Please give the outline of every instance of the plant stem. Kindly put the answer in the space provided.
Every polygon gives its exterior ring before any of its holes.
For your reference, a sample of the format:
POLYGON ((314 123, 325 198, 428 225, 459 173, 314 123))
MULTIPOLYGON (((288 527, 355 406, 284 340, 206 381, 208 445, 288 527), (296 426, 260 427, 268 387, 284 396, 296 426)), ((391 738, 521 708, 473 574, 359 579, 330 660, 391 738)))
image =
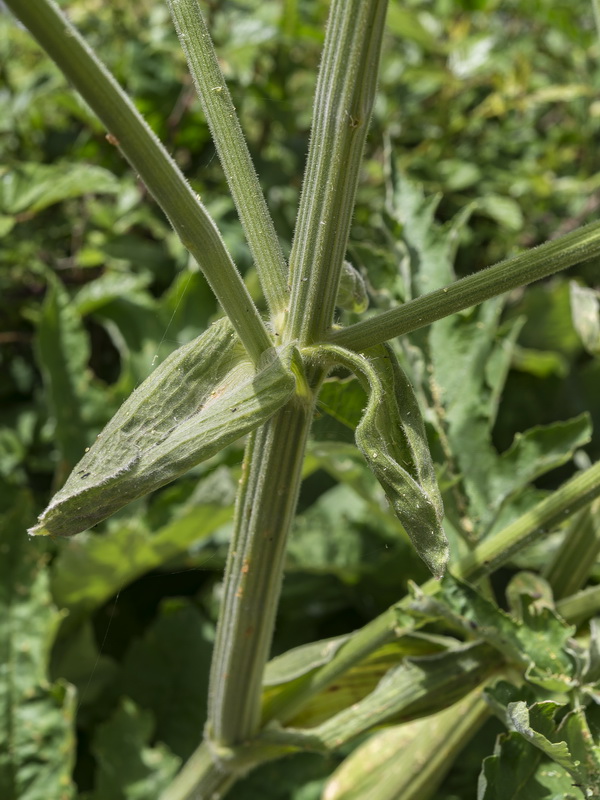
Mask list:
POLYGON ((589 504, 600 495, 600 460, 586 470, 577 474, 549 496, 497 534, 490 536, 479 544, 475 549, 461 560, 452 571, 455 576, 475 582, 485 575, 489 574, 506 562, 516 553, 589 504))
POLYGON ((260 702, 263 671, 269 652, 281 586, 288 533, 294 516, 300 484, 305 447, 313 410, 313 403, 296 401, 288 404, 265 425, 253 433, 248 443, 236 508, 234 533, 230 548, 224 581, 225 593, 222 601, 211 670, 207 732, 209 739, 218 746, 232 746, 248 740, 257 733, 260 725, 260 702))
POLYGON ((359 171, 375 93, 382 36, 388 0, 333 0, 330 10, 316 93, 313 122, 307 164, 290 258, 290 275, 292 286, 289 320, 285 330, 288 340, 298 339, 301 344, 309 344, 322 338, 331 325, 353 209, 359 171))
POLYGON ((288 301, 287 284, 287 268, 281 247, 258 180, 247 145, 206 24, 197 0, 168 0, 180 41, 186 57, 222 166, 254 259, 259 279, 273 320, 281 320, 288 301))
POLYGON ((551 561, 542 573, 551 586, 556 601, 574 594, 584 586, 595 565, 596 559, 600 550, 600 500, 596 500, 575 516, 565 533, 564 538, 551 561))
POLYGON ((600 585, 594 585, 566 598, 559 600, 556 606, 559 614, 572 624, 579 624, 587 619, 597 615, 600 611, 600 585))
POLYGON ((203 743, 192 755, 167 789, 160 795, 160 800, 204 800, 223 797, 227 791, 235 782, 239 776, 234 772, 225 769, 216 763, 207 745, 203 743))
POLYGON ((214 222, 178 168, 115 79, 52 0, 7 0, 7 4, 19 20, 24 24, 93 110, 110 132, 112 141, 116 144, 162 208, 182 242, 196 260, 252 359, 257 362, 261 354, 272 345, 268 332, 227 250, 214 222))
POLYGON ((600 222, 596 222, 540 246, 521 253, 498 264, 461 279, 447 286, 412 300, 402 306, 389 310, 367 320, 331 332, 327 337, 329 342, 354 350, 362 350, 426 326, 438 320, 489 299, 600 255, 600 222))

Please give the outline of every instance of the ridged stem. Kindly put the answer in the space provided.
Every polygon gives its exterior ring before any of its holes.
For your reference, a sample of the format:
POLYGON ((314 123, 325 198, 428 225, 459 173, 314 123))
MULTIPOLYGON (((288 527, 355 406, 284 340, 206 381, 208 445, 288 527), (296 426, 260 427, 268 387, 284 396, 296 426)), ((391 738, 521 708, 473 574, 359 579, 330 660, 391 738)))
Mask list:
POLYGON ((160 796, 160 800, 214 800, 224 797, 229 788, 234 784, 239 776, 235 771, 228 770, 216 761, 207 745, 203 743, 192 755, 170 785, 160 796))
POLYGON ((230 548, 224 581, 225 593, 222 601, 211 670, 207 735, 216 746, 228 747, 248 740, 257 733, 260 725, 260 703, 263 672, 269 653, 281 587, 287 539, 294 516, 300 484, 306 441, 312 419, 313 403, 294 400, 251 436, 247 446, 235 516, 234 533, 230 548))
POLYGON ((119 148, 163 210, 182 242, 196 260, 252 359, 257 363, 260 355, 272 345, 268 332, 229 254, 214 222, 174 162, 115 79, 52 0, 7 0, 8 7, 28 29, 77 90, 110 132, 110 141, 119 148))
POLYGON ((361 161, 375 93, 387 0, 332 0, 315 98, 314 113, 307 164, 290 258, 291 299, 289 320, 286 326, 286 338, 309 344, 322 339, 332 322, 341 269, 346 249, 361 161))
POLYGON ((287 288, 287 266, 244 136, 209 33, 198 0, 169 0, 169 5, 198 95, 253 257, 262 288, 274 322, 281 320, 289 298, 287 288))
POLYGON ((428 325, 438 320, 489 299, 600 255, 600 222, 596 222, 459 280, 447 286, 412 300, 403 305, 347 327, 332 331, 326 336, 329 342, 354 350, 363 350, 428 325))
POLYGON ((600 552, 600 500, 595 500, 592 504, 575 516, 565 533, 563 540, 543 574, 552 587, 555 601, 572 595, 580 590, 587 582, 588 578, 594 569, 597 557, 600 552))

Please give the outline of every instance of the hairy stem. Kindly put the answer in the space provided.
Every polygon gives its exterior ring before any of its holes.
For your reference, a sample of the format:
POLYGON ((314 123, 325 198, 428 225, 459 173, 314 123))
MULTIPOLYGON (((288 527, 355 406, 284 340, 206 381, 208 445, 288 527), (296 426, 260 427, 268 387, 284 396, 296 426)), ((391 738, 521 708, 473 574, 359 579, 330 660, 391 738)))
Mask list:
POLYGON ((361 161, 375 93, 382 36, 388 0, 332 0, 317 86, 308 158, 290 259, 290 275, 292 286, 289 321, 286 327, 286 338, 308 344, 322 339, 332 322, 341 269, 346 249, 361 161))
POLYGON ((247 145, 206 24, 197 0, 168 0, 172 15, 222 166, 254 259, 259 279, 274 322, 281 319, 288 302, 287 283, 287 268, 281 247, 258 180, 247 145))
POLYGON ((209 798, 217 800, 225 795, 228 790, 236 781, 239 776, 216 761, 206 744, 202 744, 192 755, 167 789, 160 795, 160 800, 204 800, 209 798))
POLYGON ((438 320, 489 299, 600 255, 600 222, 596 222, 506 260, 496 265, 461 279, 448 286, 417 298, 403 305, 342 329, 332 331, 328 336, 329 342, 354 350, 362 350, 426 326, 438 320))
POLYGON ((89 105, 110 132, 110 141, 117 145, 163 210, 183 243, 198 263, 252 359, 257 362, 261 354, 272 345, 268 332, 229 254, 214 222, 176 165, 115 79, 52 0, 7 0, 7 5, 28 29, 89 105))
POLYGON ((268 423, 253 434, 248 443, 236 509, 234 534, 230 547, 224 582, 225 592, 222 602, 212 663, 209 697, 208 737, 218 746, 236 745, 256 735, 260 725, 260 699, 264 666, 268 658, 281 586, 287 539, 296 508, 306 441, 312 417, 312 403, 293 401, 280 411, 268 423))

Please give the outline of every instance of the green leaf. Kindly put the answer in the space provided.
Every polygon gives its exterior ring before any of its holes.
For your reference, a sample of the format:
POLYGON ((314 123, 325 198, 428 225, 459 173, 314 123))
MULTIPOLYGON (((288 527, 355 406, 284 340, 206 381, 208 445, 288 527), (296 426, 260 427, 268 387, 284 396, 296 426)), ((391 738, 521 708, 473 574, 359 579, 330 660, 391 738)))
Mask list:
POLYGON ((210 660, 212 649, 213 627, 203 619, 198 609, 185 599, 165 599, 161 605, 158 616, 142 637, 132 643, 125 657, 117 684, 119 690, 142 708, 152 711, 155 721, 154 738, 166 744, 172 752, 184 759, 188 758, 201 741, 206 714, 210 660))
POLYGON ((0 518, 0 548, 3 556, 0 562, 0 797, 4 800, 69 800, 75 796, 75 788, 70 777, 75 754, 74 729, 75 697, 73 688, 64 682, 49 683, 47 676, 49 653, 62 616, 51 603, 43 549, 29 542, 24 532, 31 515, 31 503, 27 493, 17 495, 11 511, 0 518))
MULTIPOLYGON (((298 727, 312 727, 349 708, 372 692, 388 671, 400 665, 406 657, 428 655, 441 652, 456 645, 456 639, 417 632, 412 622, 412 630, 393 641, 379 647, 368 656, 349 668, 331 685, 309 698, 299 710, 290 716, 286 714, 286 723, 298 727)), ((276 670, 277 684, 271 677, 269 683, 264 685, 263 698, 263 715, 269 719, 277 716, 278 709, 285 706, 286 699, 304 685, 310 685, 311 674, 332 661, 351 637, 339 637, 334 639, 294 648, 271 662, 276 670), (305 659, 306 663, 304 669, 300 663, 305 659), (287 680, 281 680, 285 675, 287 680)))
POLYGON ((444 513, 443 506, 418 404, 411 385, 398 363, 393 351, 386 346, 369 350, 368 357, 377 377, 377 383, 372 384, 369 402, 364 415, 356 429, 356 443, 379 481, 417 551, 434 576, 442 576, 448 559, 448 544, 441 525, 444 513))
POLYGON ((139 710, 131 700, 124 700, 108 721, 98 727, 92 747, 98 765, 96 770, 95 787, 91 800, 147 800, 158 797, 169 784, 179 766, 179 760, 163 745, 147 746, 152 737, 153 725, 151 713, 139 710))
POLYGON ((77 462, 86 444, 88 432, 82 416, 82 400, 89 387, 89 374, 88 365, 90 354, 89 339, 78 313, 71 303, 68 294, 60 281, 50 274, 48 290, 42 306, 36 334, 36 350, 38 363, 46 384, 52 413, 56 421, 56 435, 62 458, 58 473, 58 480, 61 484, 65 477, 77 462))
POLYGON ((268 351, 260 367, 256 369, 245 353, 226 318, 212 326, 202 336, 177 350, 131 395, 78 464, 62 489, 53 499, 31 532, 71 535, 94 525, 131 501, 160 487, 263 423, 291 397, 296 386, 291 366, 294 346, 268 351))
POLYGON ((442 576, 449 554, 448 545, 441 523, 444 514, 442 501, 418 403, 411 385, 390 347, 384 344, 370 349, 362 356, 336 346, 320 345, 313 348, 306 348, 306 354, 316 360, 341 365, 357 374, 368 394, 368 404, 355 431, 356 443, 386 494, 419 555, 435 576, 442 576))
POLYGON ((537 608, 529 597, 529 602, 522 605, 523 621, 512 618, 468 585, 448 575, 443 580, 441 591, 434 596, 429 596, 415 589, 416 596, 410 607, 412 612, 432 619, 441 618, 471 635, 476 635, 495 648, 511 661, 527 670, 526 675, 529 680, 552 690, 561 691, 574 687, 574 662, 564 647, 575 629, 566 625, 549 607, 537 608))
POLYGON ((4 169, 0 175, 0 213, 11 214, 35 213, 49 206, 66 199, 97 193, 117 193, 120 189, 119 180, 108 170, 95 166, 80 163, 76 164, 67 163, 61 164, 22 163, 12 169, 4 169))
POLYGON ((66 637, 63 627, 59 638, 53 649, 51 669, 52 674, 61 676, 76 687, 78 698, 78 725, 84 726, 84 708, 94 703, 100 694, 115 678, 117 666, 113 659, 101 653, 95 639, 95 634, 91 620, 87 620, 66 637))
POLYGON ((569 364, 566 358, 559 353, 552 351, 544 351, 525 348, 516 345, 513 351, 512 363, 511 364, 512 369, 527 373, 539 378, 546 378, 554 375, 560 378, 565 378, 569 370, 569 364))
POLYGON ((263 679, 263 686, 267 687, 280 685, 294 680, 329 662, 335 653, 348 640, 350 633, 300 646, 274 658, 267 664, 263 679))
POLYGON ((365 408, 367 397, 359 381, 353 377, 349 379, 339 379, 334 377, 326 380, 319 394, 318 404, 319 408, 354 432, 359 423, 365 408))
POLYGON ((478 784, 477 800, 584 800, 584 793, 572 785, 573 781, 568 772, 555 764, 544 763, 542 754, 533 747, 516 731, 498 736, 494 754, 483 761, 478 784))
POLYGON ((368 309, 369 301, 365 281, 361 274, 350 262, 345 260, 340 277, 340 282, 336 304, 339 308, 358 314, 362 313, 368 309))
POLYGON ((310 734, 320 740, 326 748, 337 748, 358 735, 385 723, 406 721, 437 712, 455 703, 486 680, 497 668, 497 655, 486 644, 476 643, 455 647, 442 653, 428 656, 406 658, 401 665, 389 671, 369 695, 315 728, 310 727, 310 734))
POLYGON ((119 298, 128 297, 135 293, 148 287, 151 282, 151 276, 147 273, 139 275, 121 271, 107 270, 98 278, 84 285, 75 295, 72 301, 72 306, 82 317, 101 308, 107 304, 119 298))
POLYGON ((600 356, 600 293, 593 289, 580 286, 572 280, 569 285, 570 293, 571 310, 574 326, 586 350, 592 355, 600 356))
POLYGON ((478 691, 455 705, 437 714, 402 725, 390 727, 374 734, 361 745, 341 764, 328 781, 323 794, 323 800, 401 800, 427 800, 434 795, 449 769, 456 754, 485 718, 487 712, 478 691))
POLYGON ((453 263, 459 241, 459 234, 476 207, 475 203, 465 206, 455 218, 445 225, 440 225, 435 219, 435 214, 441 199, 440 195, 426 197, 421 185, 396 169, 392 163, 392 179, 389 191, 388 210, 393 221, 400 226, 401 236, 407 247, 410 264, 411 287, 410 298, 427 293, 451 283, 455 278, 453 263))
POLYGON ((209 535, 231 517, 232 509, 214 504, 198 505, 183 516, 152 534, 138 522, 132 522, 124 526, 116 526, 103 536, 70 541, 63 549, 53 565, 52 576, 52 592, 57 603, 71 611, 70 619, 88 614, 117 593, 122 588, 149 571, 162 565, 185 552, 190 545, 209 535))
POLYGON ((500 455, 494 475, 490 476, 490 494, 496 498, 496 505, 500 504, 506 497, 547 472, 567 462, 573 455, 575 451, 590 442, 592 429, 590 415, 586 412, 566 422, 558 422, 543 426, 537 426, 521 434, 517 434, 510 448, 500 455))
POLYGON ((516 730, 537 748, 562 767, 571 775, 575 784, 584 787, 586 796, 595 797, 600 796, 600 748, 594 741, 587 723, 584 708, 579 708, 570 712, 558 723, 555 716, 564 706, 551 700, 533 704, 529 709, 525 702, 511 703, 508 708, 509 717, 516 730))
POLYGON ((391 522, 385 497, 380 497, 383 502, 375 516, 371 504, 363 500, 350 486, 339 484, 323 494, 303 513, 296 518, 288 549, 288 562, 291 568, 334 574, 352 585, 364 572, 376 570, 377 564, 389 560, 391 554, 387 549, 398 537, 398 523, 391 522))
POLYGON ((502 226, 513 231, 520 231, 524 223, 523 214, 519 203, 510 197, 491 194, 478 199, 476 207, 478 212, 483 212, 502 226))

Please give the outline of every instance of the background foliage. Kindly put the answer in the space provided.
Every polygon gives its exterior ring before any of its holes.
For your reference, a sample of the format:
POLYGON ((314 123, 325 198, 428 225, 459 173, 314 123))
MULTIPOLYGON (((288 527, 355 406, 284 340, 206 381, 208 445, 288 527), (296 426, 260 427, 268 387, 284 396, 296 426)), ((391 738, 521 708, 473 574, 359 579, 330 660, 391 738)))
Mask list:
MULTIPOLYGON (((126 799, 154 797, 199 742, 206 708, 206 681, 241 448, 233 446, 159 492, 131 505, 94 531, 69 541, 27 542, 22 534, 121 402, 169 352, 199 334, 219 312, 202 276, 93 117, 27 35, 4 12, 1 18, 0 329, 0 500, 2 551, 0 651, 10 679, 1 684, 2 732, 17 766, 0 763, 2 797, 126 799), (31 775, 27 747, 39 742, 37 774, 31 775)), ((351 237, 350 258, 366 273, 373 307, 384 308, 488 264, 594 219, 600 202, 600 100, 600 48, 588 2, 464 0, 459 3, 391 0, 378 98, 351 237)), ((417 333, 397 346, 425 407, 429 433, 445 495, 451 544, 460 553, 462 533, 493 530, 560 483, 579 467, 599 458, 600 417, 600 347, 572 322, 569 281, 598 286, 598 263, 589 262, 558 277, 435 325, 429 338, 417 333)), ((357 385, 340 377, 326 387, 313 437, 279 615, 273 653, 357 629, 404 594, 408 581, 427 577, 358 458, 347 451, 364 400, 357 385)), ((328 4, 315 0, 207 2, 209 22, 279 234, 288 249, 307 145, 311 103, 328 4)), ((164 3, 72 0, 68 13, 133 97, 216 218, 253 294, 259 291, 238 222, 164 3)), ((238 785, 237 798, 318 798, 327 776, 356 741, 329 759, 307 754, 265 766, 238 785)), ((491 720, 458 761, 436 798, 473 797, 482 759, 492 754, 500 723, 491 720)), ((553 539, 495 577, 501 588, 518 567, 544 567, 553 539)))

